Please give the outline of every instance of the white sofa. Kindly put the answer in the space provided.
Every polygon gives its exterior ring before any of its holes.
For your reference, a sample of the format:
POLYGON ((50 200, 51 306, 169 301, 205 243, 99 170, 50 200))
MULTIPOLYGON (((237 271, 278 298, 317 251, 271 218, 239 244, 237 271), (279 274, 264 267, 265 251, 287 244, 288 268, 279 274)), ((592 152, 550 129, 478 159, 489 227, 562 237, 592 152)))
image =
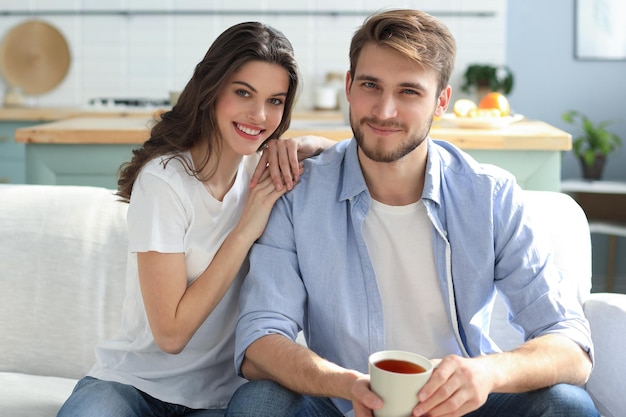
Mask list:
MULTIPOLYGON (((90 368, 94 361, 94 346, 100 340, 113 334, 117 330, 124 293, 127 243, 125 220, 126 205, 117 201, 111 190, 89 187, 21 185, 0 185, 0 417, 53 417, 80 377, 90 368)), ((581 208, 568 195, 548 192, 526 192, 527 197, 541 225, 549 230, 557 251, 557 260, 566 277, 566 289, 577 293, 591 322, 596 349, 596 365, 587 387, 602 414, 608 417, 623 417, 626 413, 626 392, 624 354, 626 343, 626 294, 590 294, 591 280, 591 250, 588 226, 581 208)), ((509 348, 520 342, 520 336, 508 326, 502 304, 498 303, 492 329, 502 346, 509 348)))

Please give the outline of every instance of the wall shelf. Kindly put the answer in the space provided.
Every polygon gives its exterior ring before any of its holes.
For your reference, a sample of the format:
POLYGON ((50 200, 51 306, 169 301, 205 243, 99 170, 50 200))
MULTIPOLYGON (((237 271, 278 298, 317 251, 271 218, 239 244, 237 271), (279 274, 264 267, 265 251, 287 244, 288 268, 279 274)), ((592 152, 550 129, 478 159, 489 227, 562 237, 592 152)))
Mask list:
MULTIPOLYGON (((209 15, 240 16, 238 15, 291 16, 317 16, 338 17, 367 16, 375 12, 374 10, 369 11, 329 10, 139 10, 126 10, 112 9, 110 10, 22 10, 0 11, 0 16, 20 16, 29 17, 52 16, 168 16, 209 15)), ((427 11, 430 15, 441 17, 459 17, 488 18, 495 17, 497 13, 490 11, 427 11)))

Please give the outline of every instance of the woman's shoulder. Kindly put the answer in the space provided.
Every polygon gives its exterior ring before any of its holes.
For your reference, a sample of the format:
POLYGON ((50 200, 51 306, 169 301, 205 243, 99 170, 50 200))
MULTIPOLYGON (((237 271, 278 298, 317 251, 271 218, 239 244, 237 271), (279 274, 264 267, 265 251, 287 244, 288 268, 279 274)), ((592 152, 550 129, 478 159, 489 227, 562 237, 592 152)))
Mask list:
POLYGON ((191 158, 188 152, 180 152, 182 153, 169 154, 156 157, 147 162, 143 168, 141 174, 150 174, 165 179, 170 179, 173 177, 179 177, 182 175, 188 176, 192 175, 193 164, 192 163, 191 158))

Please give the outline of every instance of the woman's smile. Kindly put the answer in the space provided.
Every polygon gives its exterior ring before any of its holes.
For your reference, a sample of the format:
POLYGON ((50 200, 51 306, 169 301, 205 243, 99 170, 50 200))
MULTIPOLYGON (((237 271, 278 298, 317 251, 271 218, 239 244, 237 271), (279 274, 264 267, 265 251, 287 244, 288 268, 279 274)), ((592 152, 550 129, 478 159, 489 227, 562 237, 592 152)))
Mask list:
POLYGON ((245 125, 240 123, 234 122, 233 124, 237 133, 241 136, 247 139, 254 140, 258 140, 260 135, 265 131, 265 129, 261 129, 257 127, 249 125, 245 125))

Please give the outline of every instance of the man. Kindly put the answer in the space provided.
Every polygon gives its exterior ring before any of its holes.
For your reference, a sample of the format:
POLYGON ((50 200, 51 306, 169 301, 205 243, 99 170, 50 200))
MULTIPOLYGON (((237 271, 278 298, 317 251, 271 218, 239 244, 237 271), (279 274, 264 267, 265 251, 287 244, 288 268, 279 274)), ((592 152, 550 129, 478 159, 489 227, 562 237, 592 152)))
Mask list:
POLYGON ((442 116, 450 101, 451 89, 448 84, 455 56, 455 40, 438 19, 413 9, 381 12, 368 18, 352 39, 346 88, 354 139, 338 144, 313 161, 309 159, 299 185, 276 204, 265 231, 251 251, 249 274, 241 294, 241 310, 237 328, 236 364, 243 376, 253 381, 240 388, 231 401, 227 416, 342 415, 370 416, 383 402, 368 388, 367 355, 382 349, 410 350, 437 360, 438 366, 416 399, 415 416, 598 416, 587 393, 577 386, 587 381, 592 365, 592 345, 587 322, 576 300, 564 299, 558 289, 559 276, 546 242, 532 226, 513 176, 495 167, 481 165, 450 144, 428 138, 433 116, 442 116), (488 335, 489 316, 496 288, 508 302, 513 323, 523 330, 527 342, 511 352, 501 352, 488 335), (293 342, 302 328, 308 348, 293 342))

